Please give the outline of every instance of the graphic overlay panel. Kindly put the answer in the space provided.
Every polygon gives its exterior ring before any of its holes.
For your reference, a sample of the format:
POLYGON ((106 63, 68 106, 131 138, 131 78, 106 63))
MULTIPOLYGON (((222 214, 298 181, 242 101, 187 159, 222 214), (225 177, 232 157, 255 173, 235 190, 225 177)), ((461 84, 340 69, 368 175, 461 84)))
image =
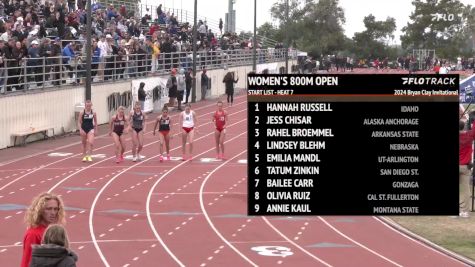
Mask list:
POLYGON ((459 79, 457 75, 351 75, 249 75, 248 80, 248 147, 248 215, 458 215, 458 157, 459 79))

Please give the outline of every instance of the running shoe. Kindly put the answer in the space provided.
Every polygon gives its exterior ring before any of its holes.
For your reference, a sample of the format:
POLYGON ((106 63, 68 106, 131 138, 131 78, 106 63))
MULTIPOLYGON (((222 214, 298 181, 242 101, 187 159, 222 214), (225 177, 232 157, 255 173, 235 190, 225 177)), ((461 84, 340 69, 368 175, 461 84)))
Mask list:
POLYGON ((220 159, 222 160, 226 160, 225 156, 223 155, 225 154, 221 154, 220 159))
POLYGON ((171 160, 171 159, 169 155, 167 157, 168 162, 169 161, 171 160))
POLYGON ((217 160, 221 159, 221 154, 217 154, 216 159, 219 159, 217 160))
POLYGON ((183 155, 182 160, 182 161, 186 161, 186 155, 183 155))
POLYGON ((191 154, 188 159, 190 161, 192 161, 193 158, 191 154))
POLYGON ((159 160, 161 162, 163 162, 163 157, 164 156, 160 155, 159 160))
POLYGON ((87 158, 88 162, 92 162, 93 161, 91 156, 87 156, 87 158))
POLYGON ((118 155, 116 158, 116 162, 117 164, 120 163, 120 158, 118 155))
POLYGON ((82 162, 87 162, 88 158, 87 156, 84 156, 82 160, 82 162))
POLYGON ((469 218, 470 216, 471 215, 467 212, 460 212, 459 216, 462 218, 469 218))
POLYGON ((121 154, 120 159, 120 161, 124 161, 124 157, 123 154, 121 154))
POLYGON ((141 161, 142 160, 140 154, 137 154, 137 161, 141 161))
POLYGON ((137 156, 133 156, 133 157, 132 161, 135 162, 137 161, 137 156))

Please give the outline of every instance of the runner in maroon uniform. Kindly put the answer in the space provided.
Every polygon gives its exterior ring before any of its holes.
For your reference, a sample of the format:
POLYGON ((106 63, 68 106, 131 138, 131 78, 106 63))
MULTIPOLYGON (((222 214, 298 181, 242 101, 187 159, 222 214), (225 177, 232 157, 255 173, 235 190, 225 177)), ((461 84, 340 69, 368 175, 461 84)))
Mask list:
POLYGON ((116 163, 120 163, 124 159, 123 155, 125 151, 125 142, 124 138, 123 133, 127 133, 130 126, 127 118, 124 112, 124 107, 120 106, 117 111, 117 114, 111 118, 110 123, 110 127, 109 136, 112 136, 115 144, 116 163), (124 126, 127 124, 127 127, 124 126))
POLYGON ((217 109, 212 115, 212 121, 215 122, 216 129, 215 132, 216 149, 217 155, 217 159, 225 159, 224 156, 224 141, 226 132, 225 127, 226 123, 228 120, 228 116, 227 112, 223 109, 223 102, 218 100, 217 105, 217 109))
POLYGON ((156 118, 156 122, 154 128, 153 135, 155 135, 157 126, 159 126, 160 151, 160 159, 159 157, 160 162, 162 162, 164 157, 163 154, 164 156, 163 150, 164 152, 163 146, 165 146, 165 148, 167 155, 167 160, 170 160, 170 153, 169 151, 170 147, 169 142, 172 135, 173 134, 170 134, 171 127, 171 123, 170 118, 168 115, 168 109, 166 105, 162 110, 162 114, 156 118))

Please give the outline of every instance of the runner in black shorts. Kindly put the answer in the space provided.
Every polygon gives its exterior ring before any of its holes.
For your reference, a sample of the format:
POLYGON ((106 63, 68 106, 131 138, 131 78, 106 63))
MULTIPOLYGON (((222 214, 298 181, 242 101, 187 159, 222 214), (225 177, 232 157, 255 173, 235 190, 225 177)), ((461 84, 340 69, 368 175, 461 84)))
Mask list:
POLYGON ((144 137, 143 137, 145 130, 145 125, 146 115, 141 112, 141 106, 140 102, 135 102, 134 109, 130 112, 129 119, 130 120, 129 125, 131 125, 133 129, 132 134, 132 145, 133 161, 141 160, 140 153, 143 147, 143 141, 144 137))
POLYGON ((169 115, 168 117, 168 112, 169 112, 167 107, 166 104, 162 110, 162 114, 156 118, 156 122, 154 128, 153 134, 155 135, 156 131, 157 125, 159 126, 160 151, 160 162, 163 162, 163 157, 164 153, 163 152, 163 146, 165 146, 167 155, 167 160, 170 160, 170 155, 169 151, 170 145, 169 146, 170 139, 172 136, 171 132, 170 134, 171 127, 171 123, 169 115))
POLYGON ((92 109, 92 103, 90 99, 85 102, 85 109, 80 112, 78 120, 78 126, 80 133, 83 149, 83 157, 82 161, 84 162, 89 161, 93 161, 91 156, 93 148, 94 138, 98 133, 97 128, 97 117, 96 113, 92 109))
POLYGON ((120 106, 117 111, 117 114, 111 118, 110 123, 110 127, 109 136, 112 136, 115 144, 116 163, 120 163, 124 159, 123 155, 125 151, 125 138, 122 134, 127 133, 130 126, 125 127, 125 123, 129 124, 124 112, 124 107, 120 106))

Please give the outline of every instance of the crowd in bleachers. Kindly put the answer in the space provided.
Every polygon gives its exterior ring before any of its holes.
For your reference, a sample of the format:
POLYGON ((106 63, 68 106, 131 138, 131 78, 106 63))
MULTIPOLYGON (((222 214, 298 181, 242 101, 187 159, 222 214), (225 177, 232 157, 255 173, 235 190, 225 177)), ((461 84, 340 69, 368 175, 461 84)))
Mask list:
MULTIPOLYGON (((63 83, 79 83, 85 75, 86 19, 85 0, 47 0, 43 5, 37 0, 3 0, 0 9, 0 90, 13 91, 27 88, 27 82, 31 82, 33 87, 39 87, 45 84, 56 85, 63 83)), ((164 12, 161 5, 155 10, 157 17, 153 20, 148 13, 141 18, 123 5, 117 8, 112 5, 106 6, 96 3, 92 7, 92 76, 94 81, 137 77, 160 70, 169 70, 174 67, 190 67, 192 63, 192 25, 187 22, 181 23, 171 12, 164 12)), ((241 38, 235 33, 222 32, 222 24, 220 24, 220 32, 216 33, 209 29, 206 22, 200 20, 197 26, 197 48, 200 66, 211 60, 220 61, 230 57, 233 49, 252 49, 252 41, 241 38)))

